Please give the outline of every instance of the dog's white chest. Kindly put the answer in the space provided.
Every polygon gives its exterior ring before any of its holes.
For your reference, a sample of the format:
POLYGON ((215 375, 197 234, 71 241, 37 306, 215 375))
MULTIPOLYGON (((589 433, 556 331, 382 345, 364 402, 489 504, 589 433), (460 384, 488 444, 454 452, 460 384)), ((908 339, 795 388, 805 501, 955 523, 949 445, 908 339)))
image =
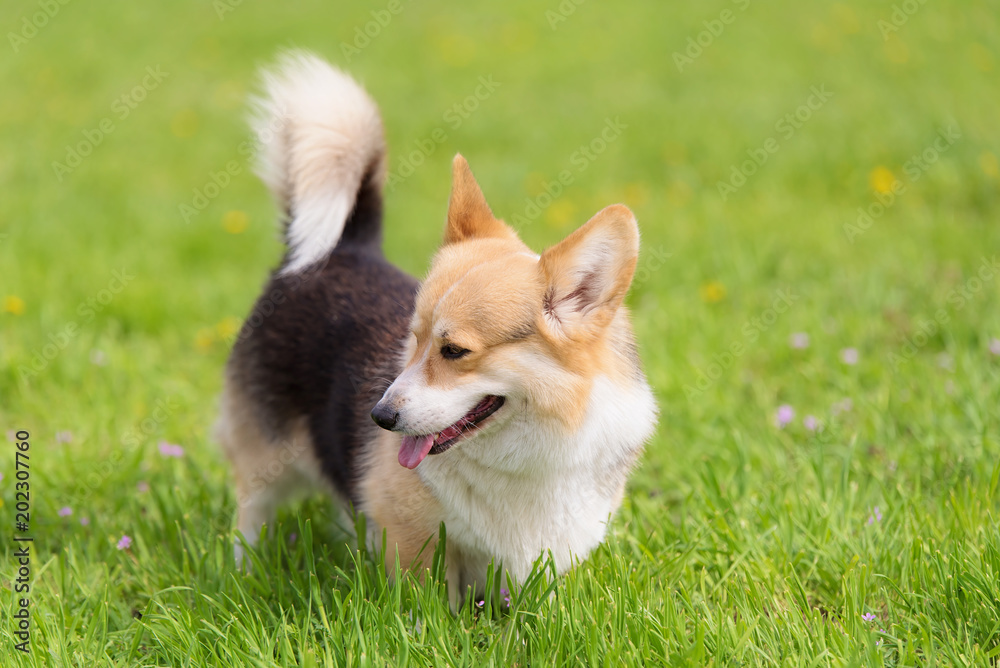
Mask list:
POLYGON ((467 489, 464 495, 453 494, 446 519, 449 542, 458 548, 467 572, 482 573, 491 559, 501 562, 506 570, 520 580, 529 574, 533 563, 539 556, 551 551, 557 570, 561 573, 571 567, 574 559, 584 559, 603 539, 609 518, 614 510, 612 499, 595 490, 593 479, 580 480, 575 476, 568 476, 557 485, 538 486, 536 481, 525 480, 522 484, 495 485, 493 489, 467 489))

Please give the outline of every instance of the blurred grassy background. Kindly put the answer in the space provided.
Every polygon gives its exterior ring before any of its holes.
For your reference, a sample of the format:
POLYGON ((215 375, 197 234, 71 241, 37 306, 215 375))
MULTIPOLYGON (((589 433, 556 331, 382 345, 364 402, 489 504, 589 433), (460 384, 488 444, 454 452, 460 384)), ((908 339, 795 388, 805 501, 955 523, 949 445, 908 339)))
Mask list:
MULTIPOLYGON (((767 556, 785 576, 810 563, 816 582, 804 586, 823 609, 844 612, 842 578, 874 504, 897 509, 898 534, 884 544, 885 555, 903 553, 927 534, 976 553, 995 538, 998 378, 1000 312, 996 277, 969 282, 998 249, 1000 7, 994 2, 904 4, 916 10, 887 31, 901 2, 495 3, 474 9, 437 1, 406 2, 358 53, 344 50, 388 3, 269 3, 202 0, 162 4, 5 2, 0 12, 8 49, 0 62, 0 310, 0 419, 5 429, 29 428, 34 438, 35 531, 42 556, 75 546, 95 565, 117 559, 115 541, 150 504, 134 488, 138 478, 182 498, 194 503, 160 506, 166 524, 231 509, 226 469, 208 432, 230 338, 281 253, 272 205, 239 149, 249 137, 244 119, 256 69, 289 45, 315 50, 359 77, 382 107, 393 172, 440 127, 448 136, 387 198, 386 251, 402 268, 421 276, 441 236, 453 153, 467 156, 496 214, 510 221, 566 169, 574 182, 520 232, 535 249, 555 243, 607 203, 624 202, 635 210, 643 233, 642 275, 630 297, 647 371, 662 404, 661 426, 632 487, 645 521, 617 525, 619 534, 662 532, 664 545, 690 539, 686 522, 697 522, 710 538, 722 519, 745 523, 750 536, 781 524, 789 540, 767 556), (175 407, 92 486, 80 487, 167 398, 175 407), (772 136, 780 146, 738 191, 722 199, 718 185, 772 136), (188 222, 179 209, 234 159, 240 173, 188 222), (896 184, 906 188, 868 230, 853 240, 844 229, 896 184), (114 127, 69 174, 53 167, 105 119, 114 127), (948 127, 961 136, 913 180, 904 168, 948 127), (815 86, 833 94, 788 138, 775 125, 806 102, 815 86), (584 170, 574 156, 598 137, 608 118, 627 126, 584 170), (456 128, 447 112, 475 92, 482 76, 500 84, 456 128), (765 314, 781 289, 795 297, 792 307, 751 338, 744 326, 765 314), (168 75, 125 115, 118 99, 143 83, 149 66, 168 75), (949 319, 899 364, 895 357, 942 308, 949 319), (820 449, 800 419, 808 413, 837 430, 820 449), (185 445, 185 464, 159 457, 160 438, 185 445), (104 305, 99 301, 118 270, 135 276, 104 305), (956 521, 951 495, 964 489, 974 510, 956 521), (784 431, 774 428, 774 413, 784 403, 797 415, 784 431), (679 68, 677 55, 701 38, 703 52, 679 68), (821 529, 798 515, 827 517, 837 527, 821 529), (727 11, 730 19, 717 36, 704 32, 727 11), (796 331, 810 335, 808 349, 788 345, 796 331), (857 365, 840 361, 846 348, 858 350, 857 365), (735 342, 744 352, 726 359, 735 342)), ((902 591, 917 591, 902 565, 876 564, 902 591)), ((721 574, 754 577, 733 555, 715 562, 721 574)), ((124 610, 152 594, 139 588, 108 599, 124 610)), ((3 498, 10 510, 12 469, 4 464, 3 498)), ((691 586, 687 565, 669 587, 691 586)), ((996 647, 995 634, 961 640, 996 647)), ((708 617, 726 606, 707 595, 708 617)), ((667 556, 649 555, 650 568, 667 556)))

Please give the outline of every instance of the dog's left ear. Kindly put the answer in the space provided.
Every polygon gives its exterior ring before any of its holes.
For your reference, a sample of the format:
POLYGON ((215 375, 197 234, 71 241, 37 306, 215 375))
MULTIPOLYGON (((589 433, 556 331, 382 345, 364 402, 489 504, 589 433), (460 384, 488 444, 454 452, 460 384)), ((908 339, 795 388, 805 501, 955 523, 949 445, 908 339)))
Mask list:
POLYGON ((637 263, 639 247, 639 236, 636 218, 625 205, 613 205, 604 209, 557 245, 545 251, 541 257, 539 263, 546 285, 544 312, 548 324, 554 331, 560 331, 571 336, 582 328, 602 328, 611 322, 631 283, 637 263))
POLYGON ((468 163, 461 154, 456 154, 453 163, 453 183, 448 212, 444 243, 449 244, 476 238, 492 237, 510 239, 517 239, 515 233, 506 225, 494 217, 479 186, 474 177, 468 163))

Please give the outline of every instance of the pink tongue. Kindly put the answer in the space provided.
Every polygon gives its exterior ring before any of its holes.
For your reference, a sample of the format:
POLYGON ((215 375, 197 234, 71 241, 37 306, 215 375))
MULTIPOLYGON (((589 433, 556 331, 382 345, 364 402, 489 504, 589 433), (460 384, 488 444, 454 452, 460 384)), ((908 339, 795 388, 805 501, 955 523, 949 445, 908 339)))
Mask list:
POLYGON ((404 435, 398 456, 398 460, 401 465, 409 469, 413 469, 419 465, 428 454, 434 443, 434 434, 418 436, 404 435))

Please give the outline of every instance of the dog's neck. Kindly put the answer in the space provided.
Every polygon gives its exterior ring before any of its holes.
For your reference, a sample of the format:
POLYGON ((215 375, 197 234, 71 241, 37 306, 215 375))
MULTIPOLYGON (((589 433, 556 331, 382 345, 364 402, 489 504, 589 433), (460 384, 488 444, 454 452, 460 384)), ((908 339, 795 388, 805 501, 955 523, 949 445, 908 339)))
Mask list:
POLYGON ((494 431, 488 431, 444 454, 427 458, 417 470, 443 506, 450 538, 501 557, 508 550, 518 554, 517 563, 531 562, 544 549, 553 549, 560 570, 569 566, 573 555, 583 557, 601 541, 610 515, 617 507, 629 472, 655 424, 656 409, 652 393, 642 377, 626 389, 604 378, 597 378, 591 388, 585 420, 579 429, 569 434, 556 420, 543 420, 531 414, 530 408, 508 419, 494 431), (527 527, 527 517, 535 527, 527 527))

